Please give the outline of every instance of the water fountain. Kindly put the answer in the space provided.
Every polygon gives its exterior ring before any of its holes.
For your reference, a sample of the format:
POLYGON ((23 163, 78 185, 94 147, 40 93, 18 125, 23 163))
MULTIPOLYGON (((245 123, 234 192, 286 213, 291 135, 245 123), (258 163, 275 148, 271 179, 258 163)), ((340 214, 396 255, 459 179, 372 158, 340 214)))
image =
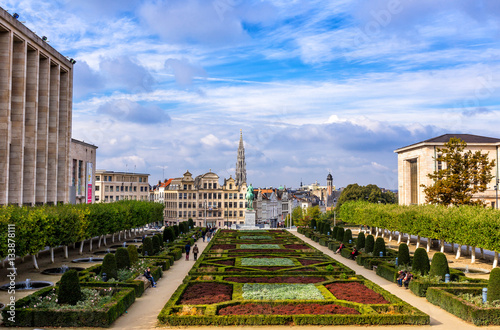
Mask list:
POLYGON ((92 253, 97 254, 105 254, 114 253, 117 251, 114 249, 107 248, 106 250, 98 251, 92 253))
POLYGON ((103 260, 103 258, 101 258, 91 257, 93 256, 86 258, 80 258, 72 260, 73 263, 85 263, 98 262, 102 262, 103 260))
POLYGON ((22 290, 35 290, 46 287, 55 285, 54 284, 54 283, 46 281, 33 281, 30 279, 26 279, 25 281, 19 282, 15 282, 13 286, 9 283, 1 286, 0 290, 5 291, 11 290, 13 289, 21 291, 22 290))
POLYGON ((469 267, 470 266, 466 265, 466 269, 465 269, 464 273, 469 273, 469 267))
POLYGON ((42 271, 42 274, 49 275, 59 275, 63 274, 71 269, 73 269, 77 271, 78 272, 83 270, 86 268, 78 267, 70 267, 66 265, 63 265, 60 267, 45 269, 46 270, 42 271))

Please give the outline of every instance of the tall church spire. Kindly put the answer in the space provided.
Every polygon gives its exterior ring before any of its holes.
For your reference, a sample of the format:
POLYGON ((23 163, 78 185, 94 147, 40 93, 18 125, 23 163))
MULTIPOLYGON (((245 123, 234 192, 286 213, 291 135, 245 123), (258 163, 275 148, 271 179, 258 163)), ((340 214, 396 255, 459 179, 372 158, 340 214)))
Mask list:
POLYGON ((241 185, 247 182, 246 174, 246 170, 245 153, 242 134, 242 130, 240 128, 240 138, 237 157, 236 168, 236 176, 235 174, 236 185, 240 186, 241 185))

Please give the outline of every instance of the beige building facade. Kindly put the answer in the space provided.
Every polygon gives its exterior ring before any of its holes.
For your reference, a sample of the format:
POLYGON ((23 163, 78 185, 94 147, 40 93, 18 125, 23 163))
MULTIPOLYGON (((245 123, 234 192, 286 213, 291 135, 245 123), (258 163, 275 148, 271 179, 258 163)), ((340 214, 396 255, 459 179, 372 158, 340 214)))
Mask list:
POLYGON ((74 139, 71 139, 70 150, 70 167, 69 171, 70 179, 70 197, 69 202, 73 204, 89 204, 95 202, 95 182, 96 160, 96 154, 97 146, 74 139))
POLYGON ((247 188, 245 183, 239 186, 232 177, 224 181, 222 185, 219 184, 220 177, 211 171, 193 178, 192 174, 188 170, 181 177, 168 180, 169 183, 167 187, 160 187, 157 192, 161 194, 160 189, 164 188, 165 220, 168 224, 177 224, 178 222, 187 221, 190 217, 194 221, 196 226, 205 226, 207 225, 220 227, 229 226, 233 224, 244 224, 245 215, 244 212, 247 206, 245 198, 247 188))
POLYGON ((97 170, 95 173, 95 202, 108 203, 123 200, 128 200, 149 201, 149 184, 148 182, 149 174, 134 173, 126 172, 118 172, 102 170, 97 170))
POLYGON ((6 11, 0 8, 0 204, 9 204, 26 205, 64 203, 69 202, 69 154, 72 122, 73 61, 68 60, 6 11))
POLYGON ((424 189, 421 185, 430 186, 433 182, 427 175, 446 165, 436 161, 438 154, 437 149, 443 147, 446 142, 452 137, 456 137, 461 139, 467 143, 466 150, 477 151, 488 154, 489 160, 495 160, 495 166, 492 171, 493 178, 485 192, 475 195, 474 198, 481 200, 491 207, 498 208, 496 195, 497 196, 499 169, 498 163, 499 159, 500 139, 467 134, 447 134, 420 142, 395 150, 398 155, 398 194, 399 204, 406 205, 426 203, 424 189))

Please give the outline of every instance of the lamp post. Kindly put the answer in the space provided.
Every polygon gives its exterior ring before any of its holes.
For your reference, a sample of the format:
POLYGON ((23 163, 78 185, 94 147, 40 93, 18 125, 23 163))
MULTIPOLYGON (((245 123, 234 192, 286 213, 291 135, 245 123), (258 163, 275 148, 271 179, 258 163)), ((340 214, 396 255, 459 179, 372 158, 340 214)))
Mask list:
POLYGON ((498 205, 498 192, 499 188, 500 180, 498 177, 496 180, 496 186, 495 184, 494 188, 496 192, 496 200, 495 205, 497 210, 499 208, 498 205))

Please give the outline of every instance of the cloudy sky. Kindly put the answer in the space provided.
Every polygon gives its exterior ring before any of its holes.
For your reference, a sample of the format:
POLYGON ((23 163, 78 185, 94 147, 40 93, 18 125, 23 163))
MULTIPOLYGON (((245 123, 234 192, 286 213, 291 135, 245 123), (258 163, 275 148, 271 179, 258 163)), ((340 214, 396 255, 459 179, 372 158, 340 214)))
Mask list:
POLYGON ((372 0, 368 1, 260 0, 164 0, 149 1, 129 0, 0 0, 0 7, 21 14, 20 20, 40 36, 44 35, 58 51, 77 60, 74 71, 73 137, 99 146, 97 169, 150 173, 153 184, 160 179, 181 176, 188 168, 195 176, 211 169, 222 177, 234 176, 239 133, 242 128, 245 143, 248 181, 257 186, 299 186, 300 182, 326 184, 326 176, 331 170, 337 188, 351 183, 372 184, 397 190, 397 148, 446 133, 468 133, 500 138, 499 102, 500 98, 500 2, 496 0, 372 0))

